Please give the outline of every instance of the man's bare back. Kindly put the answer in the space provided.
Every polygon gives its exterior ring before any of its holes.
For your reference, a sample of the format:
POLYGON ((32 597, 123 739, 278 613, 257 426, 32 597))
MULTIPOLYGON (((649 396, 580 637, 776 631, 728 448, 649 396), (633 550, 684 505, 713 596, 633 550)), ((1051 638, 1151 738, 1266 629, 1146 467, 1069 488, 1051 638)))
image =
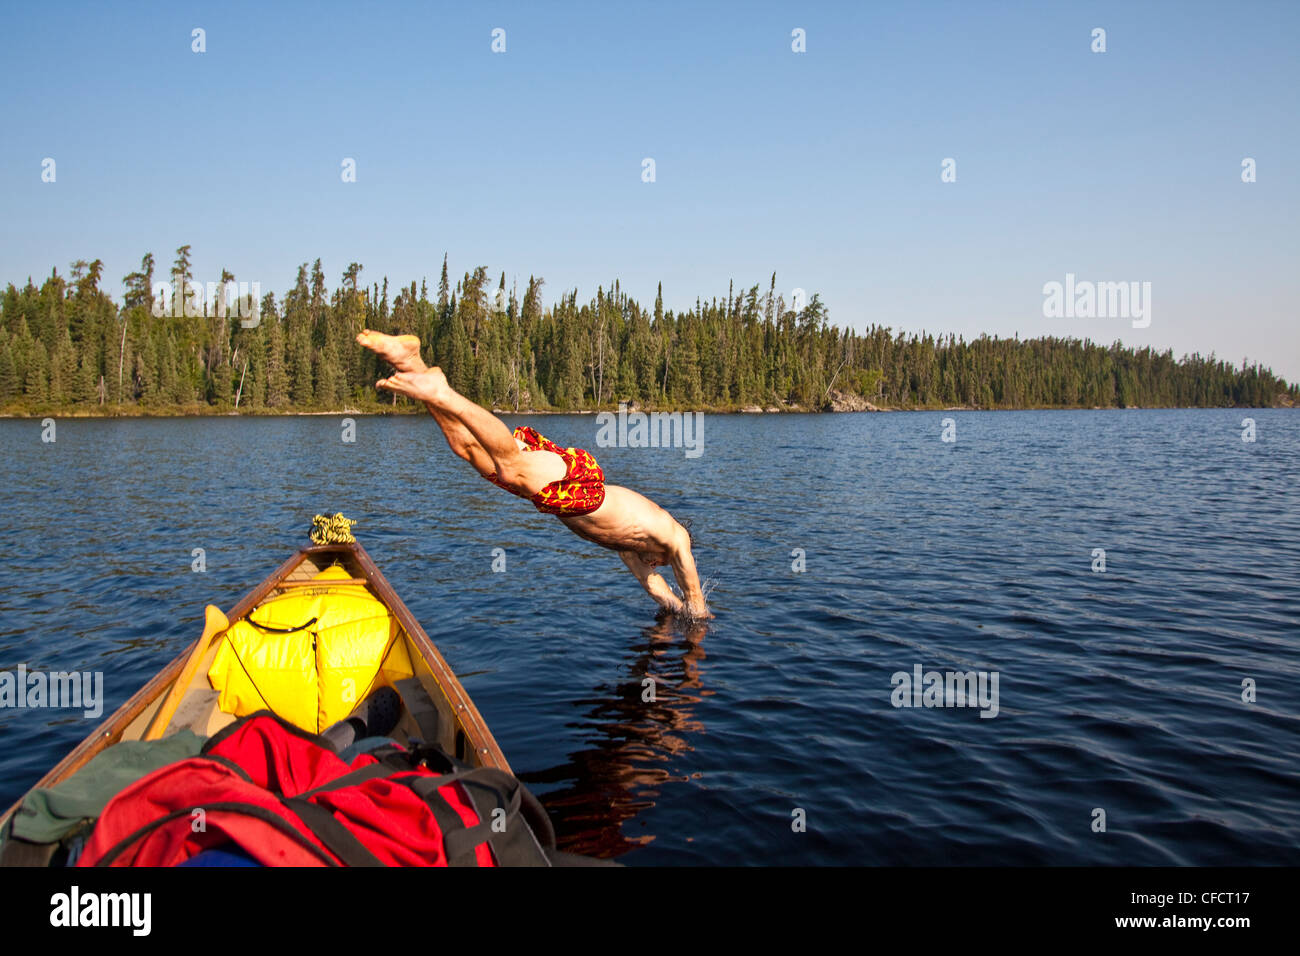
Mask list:
POLYGON ((423 402, 442 429, 452 450, 495 484, 519 496, 531 498, 540 510, 555 514, 575 534, 616 553, 660 607, 698 619, 710 617, 692 554, 690 533, 659 505, 630 489, 605 483, 602 472, 588 453, 580 449, 560 449, 530 429, 519 429, 514 434, 494 415, 453 390, 439 368, 426 366, 419 354, 419 341, 413 336, 391 336, 366 330, 357 336, 358 343, 379 354, 398 371, 376 385, 423 402), (670 565, 684 597, 680 599, 655 568, 670 565))

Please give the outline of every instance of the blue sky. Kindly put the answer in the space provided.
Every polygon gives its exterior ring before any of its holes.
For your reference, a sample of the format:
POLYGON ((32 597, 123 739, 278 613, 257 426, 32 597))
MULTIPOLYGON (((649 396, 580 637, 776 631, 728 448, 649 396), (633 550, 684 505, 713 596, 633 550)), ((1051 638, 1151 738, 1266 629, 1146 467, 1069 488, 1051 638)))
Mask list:
POLYGON ((0 16, 6 51, 0 167, 0 281, 22 282, 79 258, 103 258, 111 293, 146 251, 168 265, 177 245, 192 243, 197 278, 217 280, 223 267, 278 294, 291 285, 298 263, 320 257, 332 286, 350 261, 364 263, 363 281, 436 279, 445 251, 454 277, 480 264, 523 284, 530 273, 546 277, 546 302, 575 287, 584 301, 613 279, 647 304, 661 279, 669 308, 777 278, 778 290, 820 292, 836 324, 964 334, 1070 335, 1264 362, 1291 380, 1300 379, 1299 3, 987 3, 533 4, 7 4, 0 16), (1045 319, 1042 286, 1069 273, 1094 281, 1151 281, 1151 326, 1136 330, 1124 318, 1045 319), (1090 52, 1092 28, 1106 29, 1107 52, 1090 52), (1241 182, 1242 158, 1256 159, 1258 182, 1241 182), (191 53, 192 28, 205 29, 207 53, 191 53), (44 157, 56 159, 57 182, 40 182, 44 157), (940 182, 940 163, 955 158, 957 182, 940 182), (343 158, 356 159, 357 182, 340 181, 343 158), (806 30, 807 53, 791 52, 793 28, 806 30), (642 158, 656 160, 656 182, 641 182, 642 158), (490 51, 495 27, 506 30, 506 53, 490 51))

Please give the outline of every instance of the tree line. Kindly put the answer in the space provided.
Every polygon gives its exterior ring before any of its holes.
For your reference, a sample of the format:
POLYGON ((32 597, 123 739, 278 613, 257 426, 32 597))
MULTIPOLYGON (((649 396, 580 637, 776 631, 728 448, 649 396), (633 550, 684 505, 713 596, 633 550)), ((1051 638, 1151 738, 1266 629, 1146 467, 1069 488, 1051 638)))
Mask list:
POLYGON ((271 292, 260 298, 256 325, 209 301, 189 316, 155 296, 158 278, 183 291, 194 284, 189 246, 182 246, 165 274, 150 255, 122 281, 126 292, 120 305, 101 289, 103 261, 77 260, 66 277, 55 271, 39 286, 9 284, 0 298, 0 408, 19 414, 74 408, 120 415, 134 410, 274 412, 415 407, 394 396, 377 394, 373 382, 387 372, 376 357, 353 342, 360 328, 420 335, 428 363, 441 365, 455 388, 482 405, 509 410, 572 410, 608 407, 627 399, 654 408, 729 409, 752 406, 821 410, 848 398, 887 407, 1259 407, 1300 401, 1300 390, 1264 368, 1194 354, 1175 361, 1172 353, 1068 338, 963 338, 897 332, 874 324, 863 332, 832 326, 820 297, 790 303, 776 289, 775 273, 765 291, 759 284, 676 311, 664 309, 661 285, 652 306, 643 306, 613 282, 584 303, 570 290, 544 306, 544 279, 530 276, 523 290, 480 265, 452 284, 445 256, 436 291, 421 282, 390 289, 388 279, 365 286, 360 263, 351 263, 330 291, 320 261, 300 266, 294 285, 280 300, 271 292))

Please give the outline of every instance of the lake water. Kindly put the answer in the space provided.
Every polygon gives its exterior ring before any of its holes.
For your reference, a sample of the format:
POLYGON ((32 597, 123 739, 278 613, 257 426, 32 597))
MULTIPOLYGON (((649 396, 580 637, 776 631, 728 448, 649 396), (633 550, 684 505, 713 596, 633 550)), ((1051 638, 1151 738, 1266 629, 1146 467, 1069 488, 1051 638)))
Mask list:
MULTIPOLYGON (((358 520, 357 535, 460 675, 515 769, 552 811, 563 847, 639 864, 1300 864, 1300 411, 1202 410, 705 417, 702 456, 675 449, 598 448, 593 416, 544 416, 531 420, 548 438, 592 448, 612 482, 634 487, 695 524, 698 561, 717 619, 702 633, 655 623, 652 604, 618 560, 479 478, 450 453, 431 418, 356 419, 356 443, 343 443, 339 418, 59 421, 55 443, 42 443, 39 421, 0 421, 0 518, 10 546, 0 566, 0 669, 103 670, 107 714, 198 635, 204 603, 229 607, 303 542, 313 513, 341 511, 358 520), (997 716, 969 707, 894 707, 894 674, 979 670, 998 677, 997 716), (193 548, 205 549, 206 573, 191 571, 193 548), (506 572, 492 573, 493 548, 505 549, 506 572), (642 702, 645 677, 657 680, 656 701, 642 702), (1256 421, 1256 441, 1242 441, 1244 417, 1256 421), (956 441, 942 441, 943 418, 954 419, 956 441)), ((7 806, 91 729, 78 711, 0 709, 0 798, 7 806)))

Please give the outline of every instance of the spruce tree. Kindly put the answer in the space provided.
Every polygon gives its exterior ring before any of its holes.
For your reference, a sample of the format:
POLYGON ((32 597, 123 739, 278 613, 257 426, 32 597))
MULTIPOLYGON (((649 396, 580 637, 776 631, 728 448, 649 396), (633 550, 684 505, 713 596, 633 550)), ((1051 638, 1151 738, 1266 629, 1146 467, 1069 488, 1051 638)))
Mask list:
POLYGON ((301 327, 292 333, 289 344, 289 363, 290 397, 292 405, 300 410, 312 407, 315 393, 313 380, 312 355, 308 333, 305 327, 301 327))
POLYGON ((10 344, 6 341, 0 344, 0 404, 12 401, 21 392, 21 385, 17 373, 10 344))
POLYGON ((27 355, 23 394, 30 402, 43 404, 48 400, 49 378, 49 362, 45 346, 39 341, 34 341, 27 355))
POLYGON ((445 253, 441 271, 438 289, 438 309, 441 317, 445 318, 449 305, 449 293, 450 289, 449 285, 447 253, 445 253))
POLYGON ((98 403, 98 391, 99 373, 97 364, 88 351, 83 353, 77 367, 73 399, 77 404, 88 405, 98 403))
POLYGON ((276 320, 272 320, 265 341, 266 354, 265 361, 266 374, 265 379, 265 404, 268 408, 281 409, 289 405, 289 386, 286 372, 284 335, 280 323, 276 320))

